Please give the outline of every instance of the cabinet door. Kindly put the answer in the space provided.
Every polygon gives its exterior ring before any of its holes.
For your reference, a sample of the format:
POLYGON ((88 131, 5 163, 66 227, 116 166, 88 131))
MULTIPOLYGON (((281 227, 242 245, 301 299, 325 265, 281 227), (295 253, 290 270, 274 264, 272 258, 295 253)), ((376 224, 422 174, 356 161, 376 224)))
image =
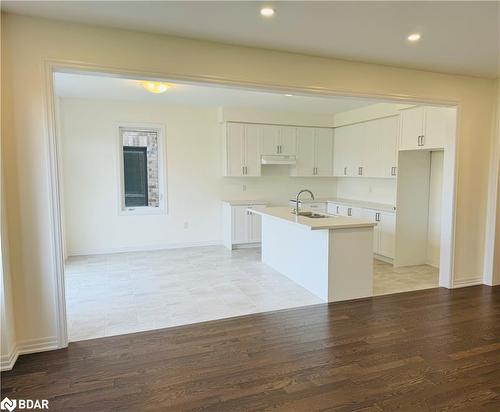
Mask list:
POLYGON ((290 126, 282 126, 280 130, 280 154, 287 155, 295 155, 297 152, 297 128, 290 126))
POLYGON ((232 243, 235 244, 247 243, 249 238, 249 233, 248 216, 247 210, 248 206, 232 206, 231 210, 232 216, 232 243))
POLYGON ((297 130, 297 152, 296 175, 299 176, 313 176, 315 169, 315 140, 314 129, 309 127, 299 127, 297 130))
POLYGON ((244 125, 236 123, 227 123, 226 128, 226 176, 242 176, 244 172, 243 165, 244 167, 244 125))
POLYGON ((260 125, 247 124, 245 127, 245 139, 244 156, 245 176, 261 176, 261 152, 260 148, 261 136, 261 129, 260 125))
POLYGON ((351 216, 353 217, 360 218, 364 218, 366 217, 366 213, 365 209, 352 207, 354 208, 351 208, 351 216))
POLYGON ((372 222, 377 223, 373 230, 373 252, 378 254, 379 252, 380 236, 380 222, 377 221, 376 217, 378 212, 376 211, 367 209, 366 211, 365 209, 365 217, 371 221, 372 222))
POLYGON ((348 147, 349 157, 348 155, 347 168, 348 176, 363 176, 365 172, 365 163, 364 161, 366 157, 367 123, 361 123, 347 126, 351 128, 351 136, 348 147))
POLYGON ((426 106, 424 109, 424 114, 423 149, 444 149, 446 142, 453 138, 452 134, 454 133, 455 127, 455 110, 451 108, 437 107, 426 106))
POLYGON ((348 206, 343 205, 339 205, 339 215, 344 216, 351 216, 352 210, 352 208, 348 206))
POLYGON ((380 227, 379 254, 386 257, 394 258, 395 254, 395 214, 388 212, 379 212, 380 216, 380 220, 379 225, 380 227))
POLYGON ((365 175, 369 177, 379 177, 386 178, 395 177, 397 173, 397 150, 399 127, 399 116, 378 119, 368 123, 370 124, 367 135, 367 140, 365 154, 366 158, 365 163, 365 175))
POLYGON ((322 128, 316 128, 315 131, 315 174, 319 176, 332 176, 333 172, 333 133, 332 129, 322 128))
POLYGON ((339 215, 340 213, 340 205, 329 202, 327 204, 327 213, 330 214, 335 215, 339 215))
MULTIPOLYGON (((249 243, 256 243, 261 242, 261 216, 253 213, 249 213, 248 216, 249 238, 249 243)), ((262 210, 266 205, 252 205, 247 208, 253 209, 262 210)))
POLYGON ((424 108, 422 106, 404 110, 401 111, 401 122, 400 133, 399 150, 413 150, 420 149, 418 138, 419 136, 423 135, 424 108))
POLYGON ((274 155, 278 154, 279 147, 280 141, 280 126, 268 125, 261 125, 261 133, 262 131, 261 140, 261 153, 264 155, 274 155))
POLYGON ((349 158, 352 154, 352 146, 351 137, 352 135, 350 126, 344 126, 335 129, 334 131, 333 166, 334 176, 342 177, 348 175, 348 168, 349 158))

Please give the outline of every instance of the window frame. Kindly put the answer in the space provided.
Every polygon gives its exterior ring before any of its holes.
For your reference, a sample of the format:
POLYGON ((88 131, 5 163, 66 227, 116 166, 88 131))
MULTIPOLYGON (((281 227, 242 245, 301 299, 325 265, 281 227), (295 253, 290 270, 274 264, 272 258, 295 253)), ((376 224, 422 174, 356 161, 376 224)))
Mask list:
POLYGON ((158 215, 167 213, 166 176, 165 126, 163 124, 149 123, 141 123, 121 122, 115 124, 117 139, 116 137, 118 159, 117 163, 118 171, 118 214, 123 216, 144 215, 158 215), (148 206, 125 207, 125 189, 124 170, 123 147, 122 129, 130 129, 140 131, 154 131, 157 133, 158 151, 158 180, 159 198, 158 207, 148 206))

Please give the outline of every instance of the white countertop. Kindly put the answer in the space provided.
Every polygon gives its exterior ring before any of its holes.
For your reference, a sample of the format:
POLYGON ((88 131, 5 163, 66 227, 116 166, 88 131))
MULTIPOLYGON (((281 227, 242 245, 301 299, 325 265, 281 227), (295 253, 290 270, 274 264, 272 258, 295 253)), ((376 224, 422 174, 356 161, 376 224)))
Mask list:
POLYGON ((395 212, 397 207, 395 205, 379 203, 356 200, 337 198, 330 198, 327 202, 335 203, 353 207, 357 207, 384 211, 395 212))
POLYGON ((261 200, 223 200, 221 201, 229 204, 233 206, 255 205, 267 205, 269 202, 261 200))
MULTIPOLYGON (((299 200, 300 204, 317 203, 328 203, 328 202, 332 203, 341 204, 346 206, 377 210, 389 212, 396 212, 396 206, 391 204, 377 203, 358 200, 339 198, 318 198, 314 199, 306 198, 302 198, 299 200)), ((268 205, 270 202, 263 200, 224 200, 222 201, 234 206, 255 205, 268 205)), ((289 201, 294 199, 290 198, 289 201)))
POLYGON ((257 210, 249 209, 249 212, 264 216, 268 216, 287 221, 291 223, 300 225, 311 230, 322 230, 369 227, 373 227, 377 224, 369 220, 345 216, 333 216, 325 218, 310 218, 303 216, 297 216, 293 214, 290 207, 267 207, 261 210, 257 210))

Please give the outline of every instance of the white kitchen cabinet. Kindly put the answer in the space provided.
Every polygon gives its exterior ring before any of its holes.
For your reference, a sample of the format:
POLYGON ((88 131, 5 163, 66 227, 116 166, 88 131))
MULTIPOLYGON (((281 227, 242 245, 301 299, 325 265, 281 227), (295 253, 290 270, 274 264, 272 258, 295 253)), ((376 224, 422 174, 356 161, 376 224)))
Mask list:
POLYGON ((326 128, 315 128, 315 176, 332 176, 333 172, 333 130, 326 128))
POLYGON ((392 116, 390 117, 382 118, 367 122, 365 131, 366 135, 362 168, 363 166, 362 175, 367 177, 386 178, 396 177, 397 173, 398 144, 399 122, 399 116, 392 116))
POLYGON ((297 127, 297 163, 292 172, 293 176, 332 176, 333 146, 333 130, 326 128, 297 127))
POLYGON ((292 126, 264 125, 258 125, 261 129, 261 154, 266 155, 296 155, 297 135, 297 128, 292 126))
POLYGON ((394 259, 395 255, 395 242, 396 222, 395 213, 375 210, 367 210, 365 216, 369 219, 376 222, 378 224, 374 228, 374 253, 383 257, 394 259))
POLYGON ((327 213, 330 214, 336 215, 340 215, 340 205, 335 203, 329 202, 327 204, 327 213))
POLYGON ((292 126, 281 126, 280 129, 280 143, 279 141, 280 150, 279 154, 286 155, 295 155, 297 152, 297 128, 292 126))
POLYGON ((365 151, 366 125, 365 123, 352 124, 354 125, 343 126, 335 129, 334 136, 333 160, 334 176, 346 176, 353 177, 362 175, 363 159, 365 151))
POLYGON ((225 176, 261 176, 260 150, 260 125, 233 123, 227 123, 225 131, 225 176))
POLYGON ((399 150, 431 150, 442 149, 454 138, 456 119, 456 113, 455 108, 427 106, 420 106, 401 110, 401 120, 400 131, 399 150))
POLYGON ((334 144, 334 156, 333 167, 335 176, 390 178, 397 175, 397 150, 399 126, 398 115, 385 118, 377 119, 361 123, 339 127, 335 129, 334 144))
POLYGON ((315 160, 315 135, 314 128, 306 127, 299 127, 297 130, 297 157, 296 164, 293 171, 293 175, 298 176, 314 176, 315 160))
POLYGON ((239 245, 251 245, 261 243, 261 216, 249 212, 248 209, 260 209, 265 208, 266 204, 240 204, 234 205, 224 202, 223 207, 224 241, 224 245, 229 249, 233 249, 239 245))

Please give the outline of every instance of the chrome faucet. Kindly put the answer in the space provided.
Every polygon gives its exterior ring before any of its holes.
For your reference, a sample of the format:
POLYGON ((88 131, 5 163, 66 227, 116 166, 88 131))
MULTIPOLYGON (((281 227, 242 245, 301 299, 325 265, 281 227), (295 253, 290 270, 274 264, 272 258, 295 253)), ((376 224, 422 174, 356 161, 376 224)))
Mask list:
POLYGON ((299 199, 300 195, 304 192, 308 192, 313 200, 314 200, 314 195, 311 191, 307 189, 304 189, 299 191, 296 197, 296 203, 295 214, 298 216, 300 214, 299 207, 299 199))

